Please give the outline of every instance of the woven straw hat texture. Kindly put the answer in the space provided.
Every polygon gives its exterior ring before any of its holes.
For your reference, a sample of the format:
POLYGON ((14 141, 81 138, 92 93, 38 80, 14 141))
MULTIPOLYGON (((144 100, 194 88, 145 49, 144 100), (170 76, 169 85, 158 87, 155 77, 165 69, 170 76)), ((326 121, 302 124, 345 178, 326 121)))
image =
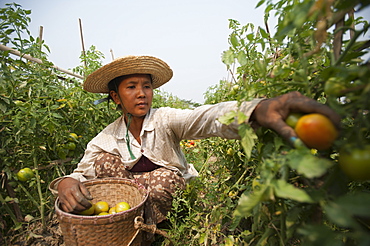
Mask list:
POLYGON ((83 86, 84 90, 95 93, 109 93, 108 84, 111 80, 117 77, 125 75, 136 74, 150 74, 152 78, 153 88, 157 88, 169 81, 173 77, 173 72, 171 68, 163 61, 155 57, 149 56, 125 56, 116 59, 93 72, 86 79, 83 86))
POLYGON ((92 202, 107 201, 110 207, 114 206, 117 202, 125 201, 129 203, 131 207, 129 210, 114 214, 99 216, 85 216, 68 213, 61 210, 59 206, 59 200, 57 199, 55 204, 56 212, 64 238, 64 243, 69 246, 106 245, 112 246, 119 245, 128 245, 136 235, 137 237, 130 245, 141 245, 141 235, 134 226, 134 221, 137 216, 143 216, 144 204, 148 195, 146 190, 143 186, 128 179, 116 178, 106 178, 104 179, 97 179, 83 182, 93 197, 92 202))

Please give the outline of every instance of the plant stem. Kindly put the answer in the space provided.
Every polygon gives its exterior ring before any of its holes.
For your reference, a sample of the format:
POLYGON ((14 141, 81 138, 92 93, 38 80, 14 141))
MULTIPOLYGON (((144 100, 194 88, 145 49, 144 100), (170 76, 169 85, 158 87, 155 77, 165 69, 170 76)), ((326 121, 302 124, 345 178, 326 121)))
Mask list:
POLYGON ((7 203, 1 194, 0 192, 0 200, 1 204, 3 204, 8 213, 13 221, 14 224, 17 225, 19 223, 16 218, 16 217, 13 212, 9 207, 7 203))
POLYGON ((40 209, 39 207, 41 219, 43 227, 44 229, 45 227, 45 214, 44 216, 45 208, 44 201, 41 188, 41 182, 38 170, 37 161, 35 153, 35 150, 33 150, 33 157, 34 167, 37 184, 37 188, 39 196, 40 202, 40 209))
POLYGON ((368 24, 360 31, 355 31, 354 37, 352 38, 351 39, 349 43, 346 48, 335 63, 334 62, 333 66, 338 66, 342 61, 345 57, 352 47, 356 42, 357 38, 365 31, 369 28, 369 24, 368 24))
POLYGON ((19 187, 24 191, 26 195, 31 201, 39 210, 40 211, 39 205, 40 207, 40 205, 28 191, 23 185, 19 183, 19 187))

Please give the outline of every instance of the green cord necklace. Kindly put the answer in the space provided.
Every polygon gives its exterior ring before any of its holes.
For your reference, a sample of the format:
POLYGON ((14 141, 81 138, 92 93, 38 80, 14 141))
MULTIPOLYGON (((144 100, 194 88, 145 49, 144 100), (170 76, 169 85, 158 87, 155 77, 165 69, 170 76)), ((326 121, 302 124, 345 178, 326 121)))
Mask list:
POLYGON ((130 156, 132 160, 136 159, 133 153, 132 152, 130 145, 129 130, 129 128, 131 123, 132 115, 129 113, 127 114, 128 118, 127 126, 126 135, 126 140, 127 146, 130 156))

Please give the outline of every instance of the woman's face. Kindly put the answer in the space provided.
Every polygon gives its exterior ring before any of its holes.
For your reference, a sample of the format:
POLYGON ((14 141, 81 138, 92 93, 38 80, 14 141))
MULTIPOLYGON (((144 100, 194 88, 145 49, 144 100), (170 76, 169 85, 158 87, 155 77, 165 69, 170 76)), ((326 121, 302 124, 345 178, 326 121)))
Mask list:
POLYGON ((136 117, 144 117, 148 112, 151 106, 153 97, 153 90, 152 83, 150 75, 144 74, 135 74, 122 80, 118 87, 118 93, 111 91, 110 94, 116 104, 121 104, 124 113, 129 113, 136 117))

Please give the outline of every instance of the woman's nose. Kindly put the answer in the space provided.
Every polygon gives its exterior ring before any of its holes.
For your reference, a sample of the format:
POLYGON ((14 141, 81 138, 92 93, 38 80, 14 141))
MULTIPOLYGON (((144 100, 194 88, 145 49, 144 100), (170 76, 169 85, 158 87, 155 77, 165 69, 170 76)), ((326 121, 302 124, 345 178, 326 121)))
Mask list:
POLYGON ((140 87, 138 87, 137 92, 138 97, 146 96, 145 95, 144 88, 140 87))

